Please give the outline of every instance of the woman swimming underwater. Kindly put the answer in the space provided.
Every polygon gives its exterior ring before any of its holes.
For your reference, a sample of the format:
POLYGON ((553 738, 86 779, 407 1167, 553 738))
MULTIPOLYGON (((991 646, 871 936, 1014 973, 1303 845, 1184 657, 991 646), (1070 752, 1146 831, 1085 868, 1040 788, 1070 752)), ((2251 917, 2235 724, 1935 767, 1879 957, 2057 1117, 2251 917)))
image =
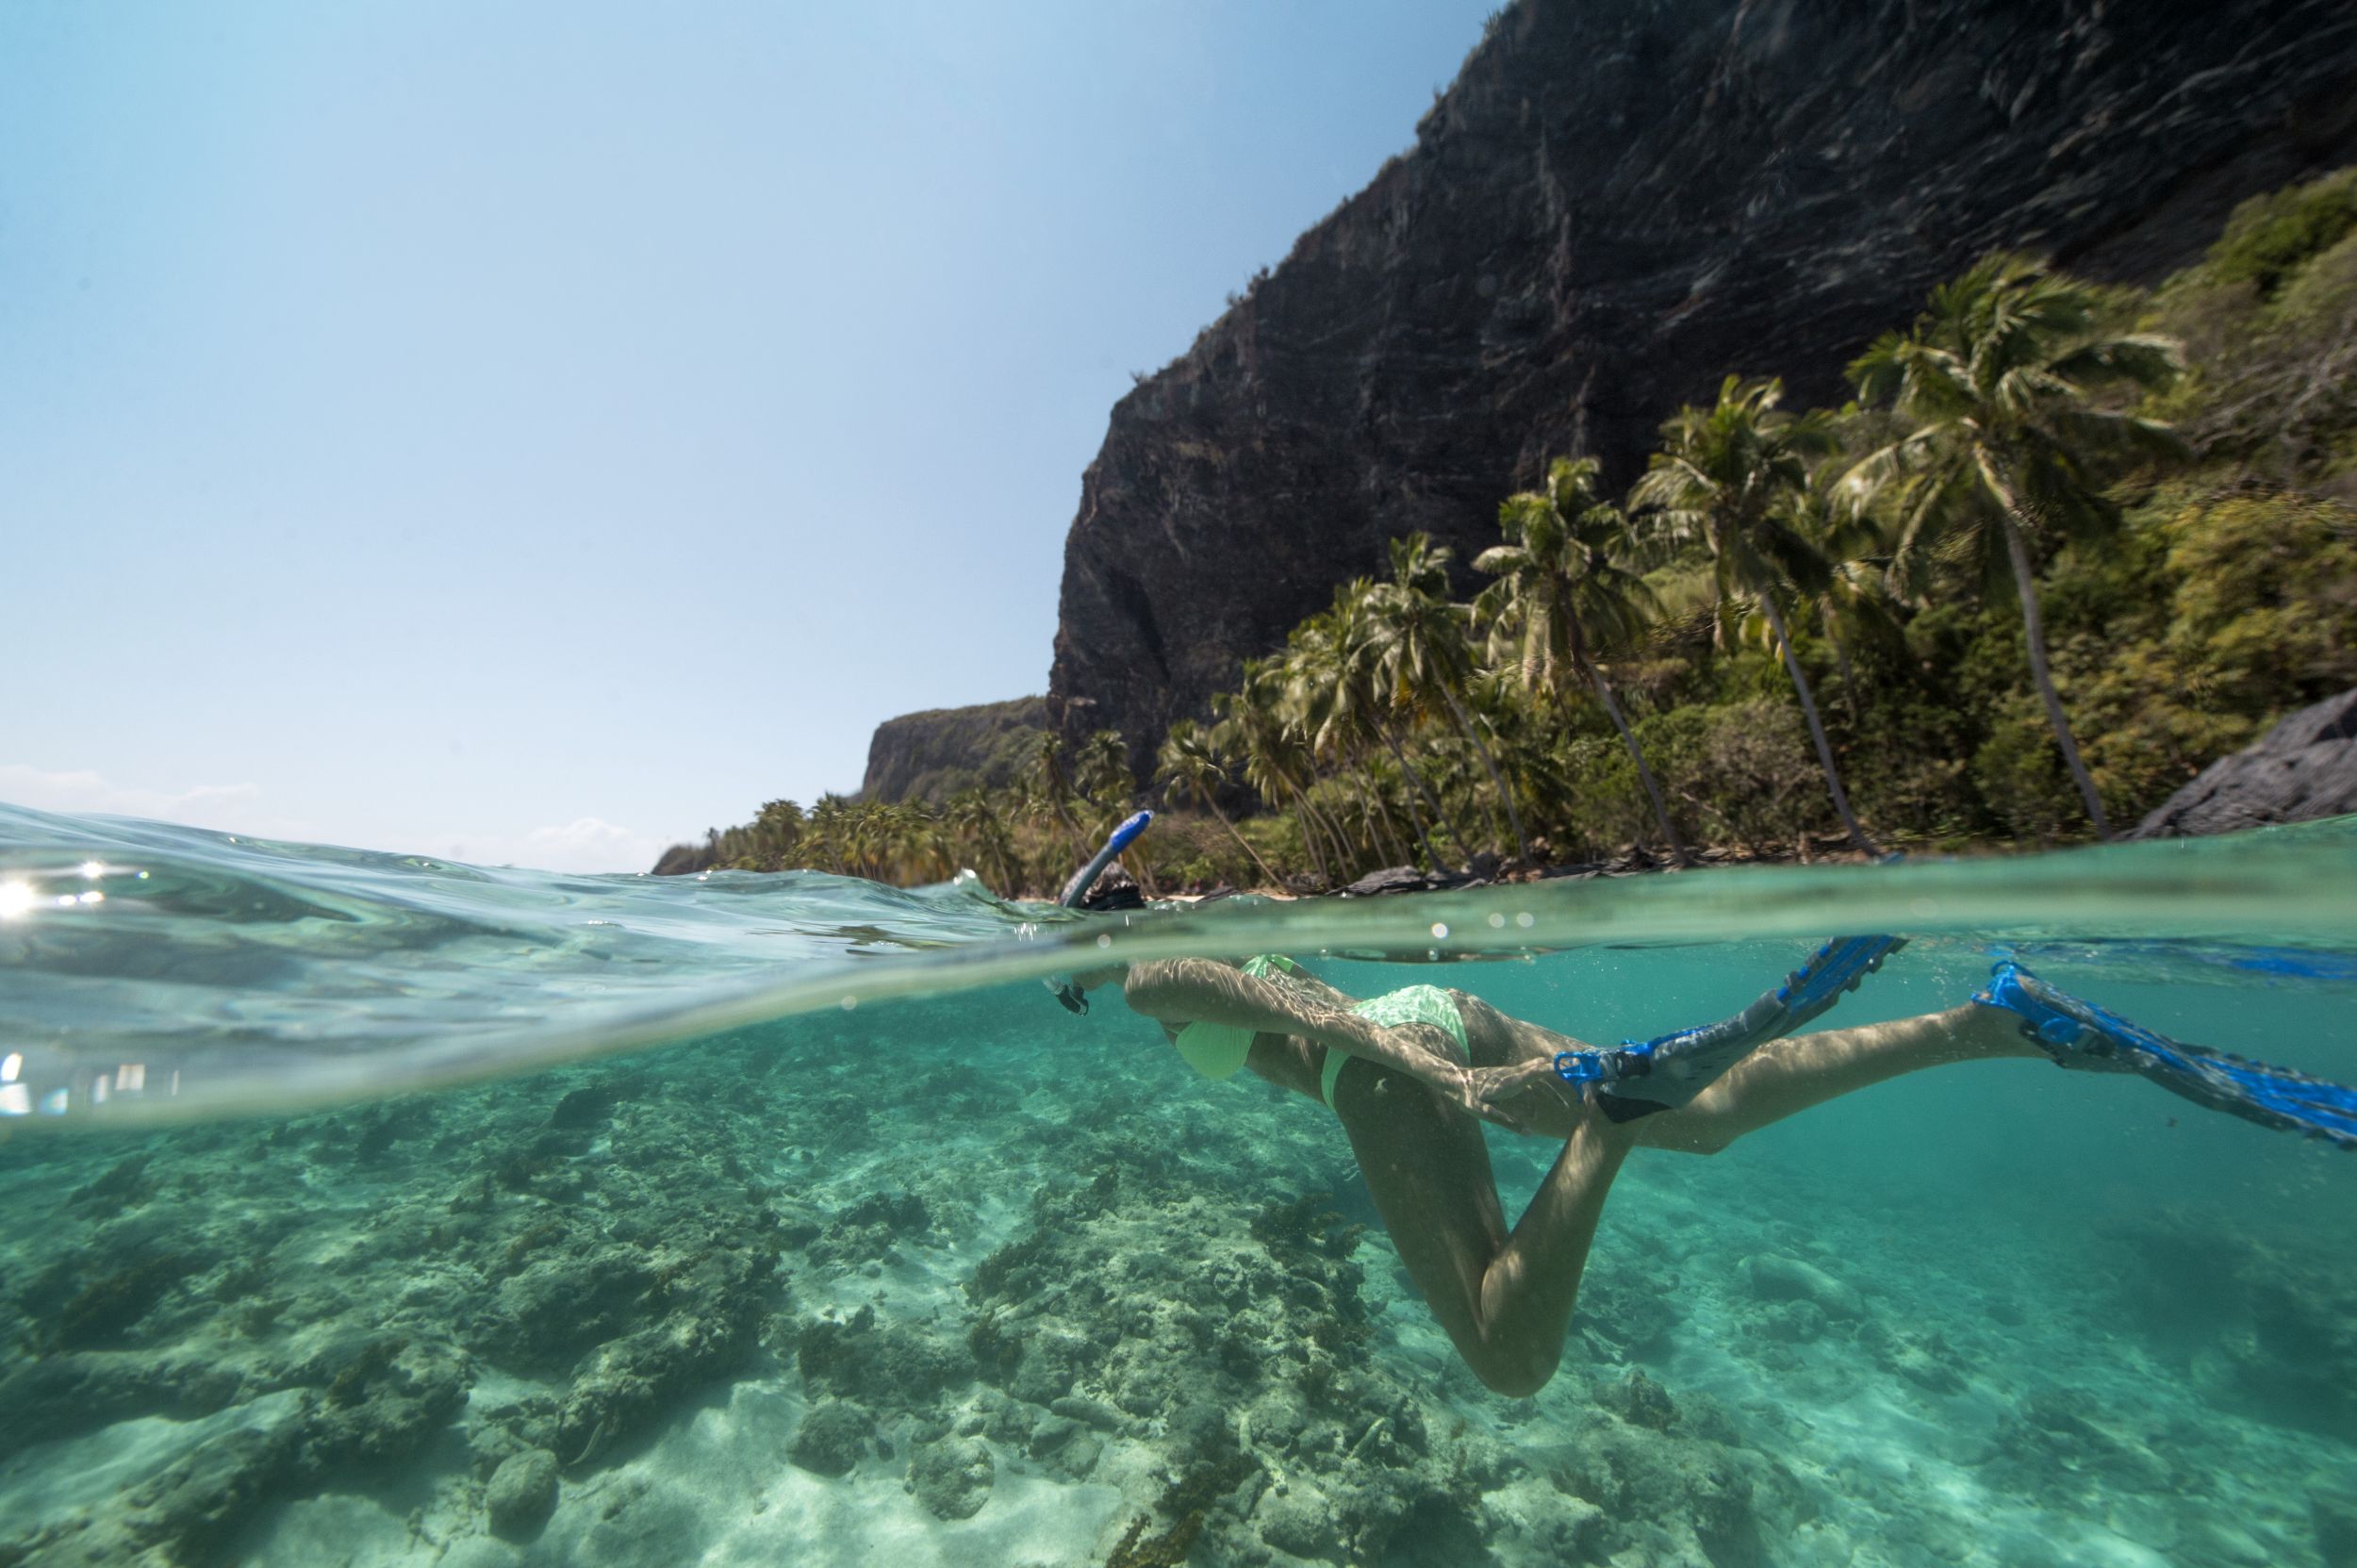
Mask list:
POLYGON ((1481 1382, 1503 1395, 1533 1395, 1555 1375, 1598 1218, 1620 1165, 1638 1147, 1713 1154, 1747 1133, 1824 1101, 1901 1074, 1965 1060, 2045 1056, 2067 1067, 2139 1073, 2210 1107, 2357 1148, 2357 1091, 2169 1040, 2052 988, 2012 964, 2000 964, 1986 990, 1945 1013, 1794 1036, 1904 943, 1878 935, 1831 941, 1777 989, 1725 1022, 1607 1050, 1502 1013, 1468 993, 1422 984, 1360 1001, 1274 956, 1236 965, 1187 958, 1096 969, 1061 988, 1067 1006, 1079 1006, 1084 987, 1119 982, 1129 1008, 1157 1021, 1184 1058, 1209 1077, 1248 1070, 1281 1087, 1326 1102, 1343 1126, 1384 1226, 1436 1318, 1481 1382), (1508 1229, 1478 1121, 1564 1142, 1561 1151, 1519 1221, 1508 1229))

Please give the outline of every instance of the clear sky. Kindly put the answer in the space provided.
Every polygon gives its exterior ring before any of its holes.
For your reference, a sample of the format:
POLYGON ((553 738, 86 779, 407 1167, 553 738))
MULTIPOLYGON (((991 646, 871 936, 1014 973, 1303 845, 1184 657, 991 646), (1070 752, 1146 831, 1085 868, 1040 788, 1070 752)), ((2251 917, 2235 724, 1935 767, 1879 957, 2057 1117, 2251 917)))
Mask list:
POLYGON ((0 726, 0 801, 557 869, 643 869, 663 843, 749 817, 762 800, 857 787, 872 725, 894 714, 1044 691, 1063 537, 1111 407, 1131 376, 1174 358, 1244 281, 1401 149, 1496 0, 1050 0, 1019 5, 131 4, 0 6, 0 571, 12 624, 0 726))

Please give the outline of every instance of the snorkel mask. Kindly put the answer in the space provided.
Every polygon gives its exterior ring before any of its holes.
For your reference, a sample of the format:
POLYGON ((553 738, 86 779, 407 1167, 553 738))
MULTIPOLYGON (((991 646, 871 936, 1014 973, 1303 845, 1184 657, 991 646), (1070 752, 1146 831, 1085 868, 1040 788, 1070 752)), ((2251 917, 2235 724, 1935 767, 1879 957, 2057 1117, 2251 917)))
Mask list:
MULTIPOLYGON (((1056 901, 1067 908, 1080 908, 1088 890, 1119 853, 1141 835, 1152 822, 1154 814, 1149 810, 1141 810, 1118 825, 1096 853, 1065 883, 1056 901)), ((1053 976, 1044 982, 1060 1004, 1074 1015, 1084 1015, 1089 1011, 1085 992, 1068 976, 1053 976)))

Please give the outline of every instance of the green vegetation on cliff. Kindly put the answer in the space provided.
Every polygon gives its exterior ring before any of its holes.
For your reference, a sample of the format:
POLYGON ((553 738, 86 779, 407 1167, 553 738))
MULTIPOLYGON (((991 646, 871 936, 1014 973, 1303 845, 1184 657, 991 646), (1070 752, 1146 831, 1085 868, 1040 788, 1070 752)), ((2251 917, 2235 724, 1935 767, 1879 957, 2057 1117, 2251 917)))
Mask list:
MULTIPOLYGON (((1838 832, 1862 846, 2070 842, 2133 820, 2285 712, 2357 683, 2357 170, 2246 203, 2204 261, 2143 297, 2078 283, 2023 256, 1995 256, 1938 291, 1914 324, 1878 339, 1852 369, 1861 400, 1840 410, 1784 410, 1776 382, 1730 376, 1713 405, 1679 411, 1624 505, 1598 494, 1593 464, 1558 459, 1541 488, 1506 500, 1471 602, 1454 602, 1455 563, 1421 536, 1397 541, 1389 580, 1352 582, 1213 702, 1212 723, 1173 729, 1152 788, 1211 816, 1167 819, 1129 862, 1150 883, 1341 882, 1377 865, 1462 863, 1483 853, 1544 862, 1602 861, 1640 844, 1681 856, 1688 842, 1777 854, 1838 832)), ((1045 891, 1134 800, 1117 737, 1102 734, 1072 758, 1040 735, 1019 783, 950 796, 935 809, 825 801, 806 816, 785 801, 707 845, 714 863, 765 868, 799 864, 911 881, 971 864, 1000 888, 1045 891)))
POLYGON ((966 788, 1002 789, 1014 784, 1029 766, 1047 724, 1045 699, 1027 697, 1012 701, 915 713, 889 719, 879 726, 872 737, 861 794, 865 800, 884 803, 913 801, 935 806, 966 788))

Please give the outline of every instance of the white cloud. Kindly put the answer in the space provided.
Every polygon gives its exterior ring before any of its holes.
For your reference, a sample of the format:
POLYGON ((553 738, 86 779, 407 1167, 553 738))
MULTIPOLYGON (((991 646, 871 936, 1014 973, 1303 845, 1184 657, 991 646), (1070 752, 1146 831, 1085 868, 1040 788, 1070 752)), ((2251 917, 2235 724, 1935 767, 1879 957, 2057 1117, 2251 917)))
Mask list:
POLYGON ((451 845, 450 858, 484 865, 509 865, 551 871, 579 873, 648 871, 669 842, 586 815, 566 824, 540 826, 519 838, 477 837, 451 845))
POLYGON ((263 803, 258 786, 251 783, 199 786, 176 792, 120 784, 92 770, 47 770, 22 764, 0 764, 0 801, 48 812, 119 815, 170 821, 191 826, 272 837, 301 838, 306 826, 285 818, 263 803))
POLYGON ((316 823, 288 817, 272 808, 254 783, 200 786, 175 791, 120 784, 92 770, 47 770, 22 764, 0 764, 0 801, 47 812, 128 816, 291 842, 338 842, 371 849, 412 853, 434 843, 451 859, 486 866, 510 866, 569 873, 647 871, 669 842, 586 815, 567 823, 537 827, 520 835, 405 834, 395 842, 366 842, 351 834, 324 834, 316 823))

